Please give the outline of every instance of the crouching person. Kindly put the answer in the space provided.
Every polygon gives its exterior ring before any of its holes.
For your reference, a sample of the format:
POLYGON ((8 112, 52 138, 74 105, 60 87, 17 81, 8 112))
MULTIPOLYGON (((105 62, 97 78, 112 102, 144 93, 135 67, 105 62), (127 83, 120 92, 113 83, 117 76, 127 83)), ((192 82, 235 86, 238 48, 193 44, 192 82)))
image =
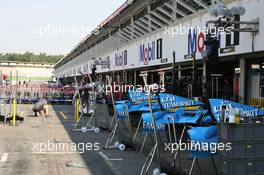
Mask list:
POLYGON ((43 100, 38 101, 33 107, 32 109, 35 114, 35 117, 37 117, 37 113, 39 113, 41 116, 43 111, 45 117, 49 116, 48 115, 48 104, 46 100, 45 99, 41 99, 43 100))

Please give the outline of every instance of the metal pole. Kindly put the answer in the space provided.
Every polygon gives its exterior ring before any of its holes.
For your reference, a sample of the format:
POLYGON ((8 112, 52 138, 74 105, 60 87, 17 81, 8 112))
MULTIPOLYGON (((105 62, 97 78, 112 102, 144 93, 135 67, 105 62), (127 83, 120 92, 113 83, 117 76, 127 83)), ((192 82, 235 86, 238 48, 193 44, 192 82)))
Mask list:
POLYGON ((192 75, 193 73, 192 77, 193 75, 192 80, 192 84, 193 90, 191 95, 193 96, 197 96, 197 88, 196 83, 197 85, 196 76, 196 53, 193 53, 193 70, 192 75))
POLYGON ((79 99, 76 95, 75 104, 75 126, 77 126, 79 119, 79 99))
POLYGON ((260 71, 259 76, 260 74, 259 78, 259 82, 260 92, 260 107, 262 107, 262 88, 261 79, 262 67, 262 63, 260 66, 260 71))
POLYGON ((17 106, 16 96, 14 96, 13 103, 13 122, 12 122, 14 127, 15 125, 16 127, 16 118, 17 108, 16 104, 17 106))
POLYGON ((212 77, 212 91, 211 89, 212 93, 212 98, 214 98, 214 77, 212 77))
POLYGON ((137 73, 135 69, 134 71, 134 86, 138 85, 137 84, 137 73))
POLYGON ((0 70, 0 86, 2 87, 3 80, 1 79, 3 78, 2 75, 2 70, 0 70))
POLYGON ((207 99, 207 65, 206 60, 204 60, 203 65, 203 98, 206 99, 207 99))
POLYGON ((116 113, 115 102, 113 91, 112 80, 110 76, 106 76, 106 79, 109 86, 111 87, 110 92, 111 100, 113 107, 114 112, 114 116, 113 116, 111 121, 110 124, 109 129, 111 130, 114 120, 116 120, 117 123, 118 121, 116 113))
POLYGON ((10 71, 9 84, 9 113, 11 114, 12 113, 11 100, 12 94, 11 96, 12 92, 12 71, 10 71))
POLYGON ((16 83, 14 87, 14 92, 13 107, 13 122, 12 122, 14 127, 15 125, 16 127, 16 121, 17 107, 17 102, 16 95, 17 91, 16 93, 17 89, 18 77, 18 71, 16 71, 16 83))
MULTIPOLYGON (((260 102, 259 100, 259 105, 261 108, 261 83, 260 85, 261 81, 261 69, 260 69, 258 73, 258 86, 259 96, 260 102)), ((259 66, 261 67, 261 65, 259 66)))
POLYGON ((176 95, 177 91, 177 87, 176 89, 177 84, 176 79, 176 55, 174 50, 173 53, 173 69, 172 73, 173 83, 173 91, 176 95))
MULTIPOLYGON (((152 105, 150 97, 150 91, 148 95, 147 94, 148 100, 148 102, 150 111, 152 118, 152 122, 154 134, 155 140, 155 145, 157 148, 156 147, 157 160, 159 167, 160 165, 160 160, 159 149, 158 138, 156 128, 154 116, 154 114, 152 110, 152 105)), ((145 86, 149 85, 147 83, 147 74, 143 74, 145 75, 142 75, 145 86)))
POLYGON ((0 116, 2 113, 2 109, 1 109, 3 94, 2 96, 3 91, 2 82, 3 84, 2 79, 2 70, 0 70, 0 89, 1 87, 0 94, 0 116))
POLYGON ((218 99, 219 95, 219 91, 218 93, 219 89, 219 84, 218 86, 219 81, 219 77, 216 77, 216 96, 218 99))

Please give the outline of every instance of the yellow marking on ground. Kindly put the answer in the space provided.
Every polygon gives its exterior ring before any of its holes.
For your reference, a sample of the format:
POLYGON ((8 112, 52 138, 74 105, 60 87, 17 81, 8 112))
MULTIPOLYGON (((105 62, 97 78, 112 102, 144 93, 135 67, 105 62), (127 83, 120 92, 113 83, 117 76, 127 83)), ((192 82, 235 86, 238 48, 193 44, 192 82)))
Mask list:
POLYGON ((60 114, 66 121, 68 118, 61 110, 60 114))

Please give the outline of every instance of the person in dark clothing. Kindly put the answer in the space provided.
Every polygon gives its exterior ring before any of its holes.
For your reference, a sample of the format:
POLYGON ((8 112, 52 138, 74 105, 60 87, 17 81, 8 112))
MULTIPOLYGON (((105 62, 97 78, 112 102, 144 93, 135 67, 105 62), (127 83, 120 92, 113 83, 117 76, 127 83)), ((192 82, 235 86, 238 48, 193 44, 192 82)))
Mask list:
POLYGON ((48 115, 48 104, 46 100, 45 99, 41 99, 43 100, 38 101, 33 107, 32 109, 35 114, 35 117, 37 117, 37 113, 40 113, 38 114, 42 115, 42 110, 43 112, 45 117, 49 116, 48 115))

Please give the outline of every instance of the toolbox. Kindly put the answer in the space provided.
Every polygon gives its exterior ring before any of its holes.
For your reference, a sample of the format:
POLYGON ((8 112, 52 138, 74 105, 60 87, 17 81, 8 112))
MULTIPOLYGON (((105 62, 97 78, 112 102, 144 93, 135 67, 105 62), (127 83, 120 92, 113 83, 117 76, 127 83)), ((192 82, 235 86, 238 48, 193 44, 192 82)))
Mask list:
POLYGON ((228 151, 219 151, 218 158, 219 163, 218 164, 218 174, 221 175, 264 175, 264 123, 245 123, 241 124, 227 123, 222 123, 218 125, 219 129, 218 133, 219 137, 219 143, 225 143, 223 144, 231 143, 232 150, 228 151))

